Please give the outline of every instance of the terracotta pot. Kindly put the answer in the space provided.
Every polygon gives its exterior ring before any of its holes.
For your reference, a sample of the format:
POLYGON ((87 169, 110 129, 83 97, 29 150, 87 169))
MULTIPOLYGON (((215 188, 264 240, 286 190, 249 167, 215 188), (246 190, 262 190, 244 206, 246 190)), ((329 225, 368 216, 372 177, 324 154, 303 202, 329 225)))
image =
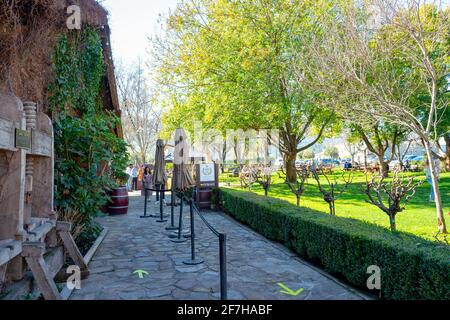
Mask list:
POLYGON ((127 214, 128 210, 129 202, 129 198, 127 188, 123 186, 112 190, 111 195, 111 202, 108 206, 108 213, 111 215, 118 215, 127 214))

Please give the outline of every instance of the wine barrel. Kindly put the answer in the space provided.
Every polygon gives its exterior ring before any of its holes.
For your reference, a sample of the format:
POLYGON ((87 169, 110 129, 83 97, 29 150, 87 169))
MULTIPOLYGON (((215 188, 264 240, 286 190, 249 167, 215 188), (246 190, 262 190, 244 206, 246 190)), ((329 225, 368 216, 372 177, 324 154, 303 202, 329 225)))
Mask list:
POLYGON ((108 206, 108 213, 111 215, 118 215, 127 214, 128 210, 129 202, 129 198, 127 188, 124 186, 112 190, 111 196, 111 202, 108 206))

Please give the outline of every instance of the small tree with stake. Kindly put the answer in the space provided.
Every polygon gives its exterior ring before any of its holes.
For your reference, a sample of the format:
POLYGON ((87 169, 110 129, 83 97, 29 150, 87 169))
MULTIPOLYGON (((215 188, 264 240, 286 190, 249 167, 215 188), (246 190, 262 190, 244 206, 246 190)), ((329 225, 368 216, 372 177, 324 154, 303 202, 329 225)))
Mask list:
POLYGON ((367 174, 366 175, 366 187, 363 192, 370 198, 366 202, 376 206, 388 215, 390 220, 390 225, 391 231, 396 231, 396 215, 400 212, 404 211, 408 203, 415 194, 417 188, 423 184, 423 180, 415 183, 413 177, 406 179, 402 179, 399 175, 398 169, 394 173, 391 183, 384 182, 384 177, 380 176, 377 180, 374 175, 369 182, 367 174), (385 204, 385 199, 387 195, 387 204, 385 204))
POLYGON ((330 213, 331 217, 336 215, 335 206, 335 202, 343 193, 348 187, 351 183, 353 178, 353 173, 351 172, 347 173, 343 171, 341 178, 343 180, 344 184, 340 190, 337 190, 338 184, 336 177, 334 177, 332 181, 328 176, 323 170, 324 169, 319 169, 320 173, 324 176, 329 186, 329 191, 325 190, 321 184, 319 175, 316 168, 311 170, 313 176, 317 182, 319 190, 323 195, 325 200, 329 205, 330 213))
POLYGON ((306 168, 301 168, 297 170, 296 169, 296 174, 297 178, 295 183, 293 183, 287 182, 288 185, 291 191, 296 197, 297 202, 297 207, 301 206, 300 205, 300 200, 305 190, 305 183, 308 177, 308 169, 306 168))

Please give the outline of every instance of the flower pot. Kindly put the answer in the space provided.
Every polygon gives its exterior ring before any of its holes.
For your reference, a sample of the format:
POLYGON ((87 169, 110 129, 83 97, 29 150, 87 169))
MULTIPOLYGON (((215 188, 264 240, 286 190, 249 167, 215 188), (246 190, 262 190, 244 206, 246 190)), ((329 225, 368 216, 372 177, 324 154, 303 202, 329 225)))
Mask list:
POLYGON ((125 186, 121 186, 123 187, 116 188, 112 190, 111 195, 111 201, 108 206, 108 213, 111 215, 120 215, 127 214, 128 210, 129 202, 129 198, 127 189, 125 186))

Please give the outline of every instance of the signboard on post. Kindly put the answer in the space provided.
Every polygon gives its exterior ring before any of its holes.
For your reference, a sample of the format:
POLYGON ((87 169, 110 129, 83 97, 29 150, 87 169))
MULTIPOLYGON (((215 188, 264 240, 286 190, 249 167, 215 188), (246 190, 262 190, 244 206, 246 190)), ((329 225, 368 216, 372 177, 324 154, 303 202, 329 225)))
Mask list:
POLYGON ((200 164, 199 167, 199 180, 200 184, 204 185, 206 184, 209 186, 211 184, 215 185, 216 180, 215 171, 215 164, 200 164))

